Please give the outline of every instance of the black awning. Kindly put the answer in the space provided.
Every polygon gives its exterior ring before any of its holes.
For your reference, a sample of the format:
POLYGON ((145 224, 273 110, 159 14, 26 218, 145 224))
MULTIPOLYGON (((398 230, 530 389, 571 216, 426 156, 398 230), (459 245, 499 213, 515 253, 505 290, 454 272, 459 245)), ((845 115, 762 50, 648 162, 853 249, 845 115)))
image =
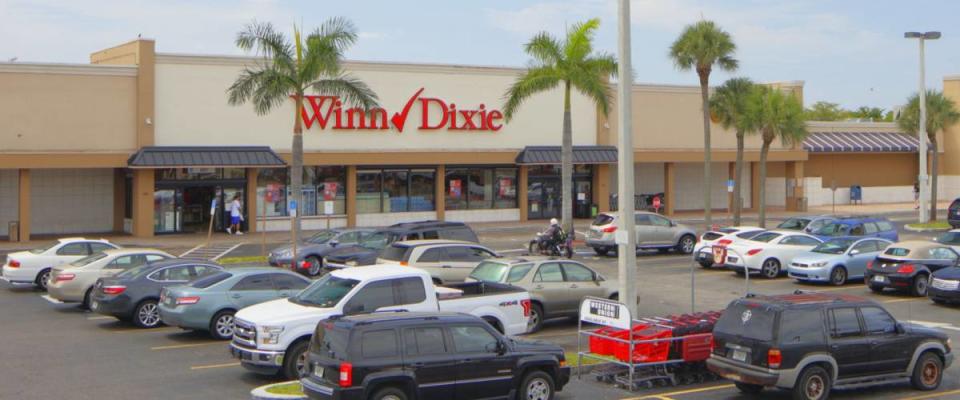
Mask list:
POLYGON ((161 146, 143 147, 128 159, 128 165, 132 168, 159 168, 192 167, 283 167, 287 164, 267 146, 203 146, 199 147, 161 146))
MULTIPOLYGON (((617 148, 613 146, 574 146, 573 151, 573 159, 575 164, 613 164, 617 163, 617 148)), ((559 164, 561 161, 561 146, 527 146, 516 156, 516 164, 540 165, 559 164)))

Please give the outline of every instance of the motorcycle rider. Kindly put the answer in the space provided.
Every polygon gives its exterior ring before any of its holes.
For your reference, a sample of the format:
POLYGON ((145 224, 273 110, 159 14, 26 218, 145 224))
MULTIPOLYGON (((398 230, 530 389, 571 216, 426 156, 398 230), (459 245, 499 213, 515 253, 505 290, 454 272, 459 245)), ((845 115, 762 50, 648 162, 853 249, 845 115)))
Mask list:
POLYGON ((556 218, 552 218, 550 221, 550 225, 544 232, 541 236, 542 243, 541 244, 541 248, 549 248, 557 244, 562 240, 563 232, 562 228, 556 218))

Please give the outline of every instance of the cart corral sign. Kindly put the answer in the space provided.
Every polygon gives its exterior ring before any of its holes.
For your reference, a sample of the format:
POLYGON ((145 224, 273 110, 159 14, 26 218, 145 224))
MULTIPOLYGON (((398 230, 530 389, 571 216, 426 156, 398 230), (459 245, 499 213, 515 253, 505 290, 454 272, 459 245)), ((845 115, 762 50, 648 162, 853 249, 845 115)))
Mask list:
POLYGON ((630 329, 631 325, 631 315, 626 305, 615 301, 596 298, 587 298, 581 303, 580 314, 580 321, 622 329, 630 329))

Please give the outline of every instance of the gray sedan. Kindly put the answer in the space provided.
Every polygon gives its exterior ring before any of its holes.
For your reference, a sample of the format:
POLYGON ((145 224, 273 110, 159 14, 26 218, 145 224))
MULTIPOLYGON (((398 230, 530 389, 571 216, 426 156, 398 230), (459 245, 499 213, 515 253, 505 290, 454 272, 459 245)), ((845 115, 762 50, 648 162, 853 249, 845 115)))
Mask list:
POLYGON ((298 243, 296 260, 294 261, 292 245, 286 245, 273 249, 268 256, 269 265, 280 267, 289 267, 293 266, 293 270, 309 276, 317 276, 321 274, 326 256, 339 246, 355 245, 375 229, 369 228, 339 228, 319 231, 299 244, 298 243))
POLYGON ((526 289, 530 293, 531 303, 531 314, 529 319, 530 333, 539 330, 544 320, 549 318, 575 316, 578 312, 581 300, 587 296, 618 299, 617 280, 608 280, 590 268, 576 261, 555 259, 519 259, 489 260, 481 262, 466 280, 505 283, 526 289))
POLYGON ((798 281, 821 282, 828 282, 834 285, 843 285, 849 280, 858 280, 863 279, 868 263, 875 259, 892 242, 881 238, 836 238, 820 244, 808 252, 803 253, 793 258, 788 268, 788 275, 798 281))

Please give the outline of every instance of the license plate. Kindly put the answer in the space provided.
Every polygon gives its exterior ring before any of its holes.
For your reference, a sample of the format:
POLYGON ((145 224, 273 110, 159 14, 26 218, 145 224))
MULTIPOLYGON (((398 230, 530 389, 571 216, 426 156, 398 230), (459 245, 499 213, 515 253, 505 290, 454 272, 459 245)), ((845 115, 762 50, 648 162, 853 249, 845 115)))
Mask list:
POLYGON ((732 358, 737 361, 745 362, 746 360, 746 352, 739 350, 733 350, 732 358))
POLYGON ((323 379, 324 375, 324 367, 320 366, 315 366, 313 371, 313 375, 318 378, 323 379))
POLYGON ((726 257, 727 261, 732 263, 737 262, 738 262, 738 258, 736 257, 726 257))
POLYGON ((870 279, 874 282, 881 283, 885 283, 887 279, 886 278, 886 277, 881 275, 877 275, 870 279))

